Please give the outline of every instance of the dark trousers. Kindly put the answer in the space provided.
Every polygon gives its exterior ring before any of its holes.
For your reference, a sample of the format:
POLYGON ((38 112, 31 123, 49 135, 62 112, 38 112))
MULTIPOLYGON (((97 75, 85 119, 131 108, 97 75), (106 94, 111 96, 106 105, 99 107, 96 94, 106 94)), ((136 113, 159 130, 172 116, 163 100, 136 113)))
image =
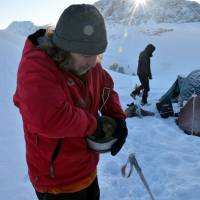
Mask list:
POLYGON ((39 200, 99 200, 100 198, 100 192, 98 183, 98 179, 96 178, 92 184, 87 188, 78 192, 70 193, 64 193, 56 195, 48 193, 40 193, 36 191, 36 194, 39 200))
POLYGON ((137 95, 139 95, 141 90, 143 90, 142 103, 147 103, 148 91, 150 90, 149 85, 149 78, 145 76, 138 75, 139 79, 141 83, 141 85, 135 89, 132 93, 132 94, 136 96, 137 95))

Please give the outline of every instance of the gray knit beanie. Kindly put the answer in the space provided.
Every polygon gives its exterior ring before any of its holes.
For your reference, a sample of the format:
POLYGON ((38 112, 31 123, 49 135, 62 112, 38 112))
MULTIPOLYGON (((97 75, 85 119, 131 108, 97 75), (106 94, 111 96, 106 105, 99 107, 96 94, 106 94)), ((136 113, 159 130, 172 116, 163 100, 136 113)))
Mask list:
POLYGON ((55 30, 53 37, 53 41, 55 45, 63 50, 70 52, 83 54, 88 55, 95 55, 100 54, 104 52, 107 46, 107 41, 106 30, 104 20, 97 8, 92 5, 84 4, 79 5, 72 5, 65 9, 58 21, 55 30))

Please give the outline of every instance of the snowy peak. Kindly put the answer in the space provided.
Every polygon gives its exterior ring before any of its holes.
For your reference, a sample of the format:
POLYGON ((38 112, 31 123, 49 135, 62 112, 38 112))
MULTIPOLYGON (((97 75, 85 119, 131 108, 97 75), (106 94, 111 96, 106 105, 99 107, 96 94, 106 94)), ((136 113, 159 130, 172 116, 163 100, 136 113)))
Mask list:
POLYGON ((32 23, 33 22, 27 21, 15 21, 13 22, 8 26, 6 30, 10 32, 18 34, 18 35, 27 36, 34 32, 40 28, 43 28, 47 26, 37 26, 32 23))
POLYGON ((196 22, 200 22, 200 5, 196 2, 192 1, 180 0, 150 0, 140 1, 144 3, 138 4, 139 0, 100 0, 94 4, 103 14, 106 19, 125 24, 134 24, 138 25, 139 24, 151 22, 162 23, 179 23, 196 22))

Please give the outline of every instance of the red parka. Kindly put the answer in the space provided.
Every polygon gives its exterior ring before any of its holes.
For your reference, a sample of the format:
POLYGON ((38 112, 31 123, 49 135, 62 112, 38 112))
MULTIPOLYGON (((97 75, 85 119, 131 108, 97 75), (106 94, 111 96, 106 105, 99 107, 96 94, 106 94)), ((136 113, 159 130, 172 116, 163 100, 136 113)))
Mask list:
POLYGON ((97 125, 95 116, 103 104, 102 99, 107 100, 102 110, 103 114, 113 117, 124 119, 125 117, 120 105, 117 93, 113 89, 113 82, 109 74, 98 64, 88 72, 86 83, 84 83, 77 77, 69 72, 65 72, 59 69, 56 63, 41 49, 32 43, 31 39, 27 39, 18 71, 16 92, 14 96, 14 103, 19 109, 22 116, 25 136, 26 148, 26 156, 30 179, 35 188, 40 187, 50 189, 59 186, 63 186, 68 184, 72 184, 88 176, 95 171, 99 158, 98 154, 88 149, 86 141, 86 137, 94 133, 97 125))

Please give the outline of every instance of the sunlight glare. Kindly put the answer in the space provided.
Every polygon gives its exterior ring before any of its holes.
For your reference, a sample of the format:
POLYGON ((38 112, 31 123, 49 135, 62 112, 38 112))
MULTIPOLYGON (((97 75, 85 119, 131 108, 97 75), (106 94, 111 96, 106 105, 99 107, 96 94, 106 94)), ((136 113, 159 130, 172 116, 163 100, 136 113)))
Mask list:
POLYGON ((118 53, 122 53, 123 52, 123 48, 121 47, 118 48, 118 53))
POLYGON ((145 5, 147 0, 135 0, 135 3, 136 7, 141 6, 139 5, 144 6, 145 5))

